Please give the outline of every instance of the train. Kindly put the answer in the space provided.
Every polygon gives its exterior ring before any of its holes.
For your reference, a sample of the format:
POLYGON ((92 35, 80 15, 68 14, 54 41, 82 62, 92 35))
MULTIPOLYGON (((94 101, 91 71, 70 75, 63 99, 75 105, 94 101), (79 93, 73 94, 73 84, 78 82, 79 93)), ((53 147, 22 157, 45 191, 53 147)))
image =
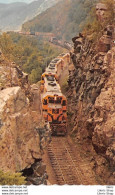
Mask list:
POLYGON ((49 122, 51 130, 52 135, 66 135, 67 131, 67 100, 65 96, 61 91, 60 84, 59 86, 59 82, 60 70, 61 72, 63 68, 65 63, 69 63, 70 56, 69 52, 68 54, 62 54, 60 55, 56 58, 52 60, 46 68, 44 73, 42 74, 41 79, 41 84, 40 88, 41 92, 42 110, 43 117, 45 121, 45 122, 49 122))
POLYGON ((31 31, 23 32, 25 31, 21 31, 17 32, 17 33, 25 35, 36 36, 40 37, 41 39, 41 37, 44 38, 55 45, 57 45, 66 49, 70 51, 71 51, 72 47, 72 44, 66 41, 60 40, 56 37, 55 37, 54 33, 46 32, 39 32, 31 31))
POLYGON ((60 40, 59 40, 55 37, 51 37, 49 41, 50 42, 56 45, 66 48, 67 50, 71 50, 72 48, 72 44, 66 41, 60 40))

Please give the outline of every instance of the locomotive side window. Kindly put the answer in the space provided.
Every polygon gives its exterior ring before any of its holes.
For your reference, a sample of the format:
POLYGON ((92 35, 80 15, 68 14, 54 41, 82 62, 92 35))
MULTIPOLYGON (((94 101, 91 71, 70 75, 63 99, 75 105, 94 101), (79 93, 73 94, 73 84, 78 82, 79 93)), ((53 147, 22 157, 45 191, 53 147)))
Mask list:
POLYGON ((42 109, 43 112, 47 112, 47 109, 42 109))
POLYGON ((47 99, 44 99, 43 104, 46 105, 47 105, 47 99))
POLYGON ((62 105, 62 106, 66 106, 66 100, 63 100, 62 105))

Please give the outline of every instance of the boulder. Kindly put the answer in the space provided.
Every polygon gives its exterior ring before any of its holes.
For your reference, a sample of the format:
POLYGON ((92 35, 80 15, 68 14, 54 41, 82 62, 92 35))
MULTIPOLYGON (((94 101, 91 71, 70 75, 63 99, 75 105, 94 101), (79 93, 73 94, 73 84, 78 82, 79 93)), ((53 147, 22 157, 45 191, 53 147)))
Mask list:
POLYGON ((28 99, 23 92, 20 87, 11 87, 0 91, 0 147, 0 152, 1 156, 0 161, 0 168, 5 171, 9 171, 9 170, 13 172, 22 170, 29 167, 34 163, 35 159, 41 158, 40 142, 39 135, 36 130, 36 124, 38 125, 35 120, 34 122, 34 117, 33 113, 29 107, 29 103, 28 99))

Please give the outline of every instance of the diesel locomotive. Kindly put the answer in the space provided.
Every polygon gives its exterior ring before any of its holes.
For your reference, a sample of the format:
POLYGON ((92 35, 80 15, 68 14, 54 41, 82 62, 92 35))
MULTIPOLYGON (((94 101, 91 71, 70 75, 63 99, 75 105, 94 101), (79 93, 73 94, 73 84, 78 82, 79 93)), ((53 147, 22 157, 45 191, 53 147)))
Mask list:
POLYGON ((41 77, 41 91, 42 107, 42 111, 44 119, 47 122, 49 122, 52 133, 52 135, 65 135, 67 132, 67 101, 66 97, 62 94, 60 86, 58 82, 58 69, 60 69, 60 67, 64 66, 64 61, 68 62, 68 56, 70 55, 64 54, 66 55, 59 56, 50 62, 50 63, 41 77), (65 58, 64 60, 62 59, 65 58))

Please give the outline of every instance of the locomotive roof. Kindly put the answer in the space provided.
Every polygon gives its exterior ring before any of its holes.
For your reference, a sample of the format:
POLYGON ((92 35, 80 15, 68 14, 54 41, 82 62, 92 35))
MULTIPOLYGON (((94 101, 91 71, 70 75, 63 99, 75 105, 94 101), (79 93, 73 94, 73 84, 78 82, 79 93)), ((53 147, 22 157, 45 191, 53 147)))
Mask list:
POLYGON ((50 70, 55 70, 55 73, 57 69, 56 66, 52 67, 49 65, 48 68, 50 70))
POLYGON ((48 96, 55 96, 56 95, 60 97, 64 97, 66 100, 66 97, 60 92, 55 93, 57 92, 45 92, 42 97, 44 98, 48 96))
POLYGON ((56 75, 56 69, 49 69, 49 67, 47 67, 46 70, 46 72, 51 73, 55 73, 56 75))
POLYGON ((63 57, 66 57, 71 54, 67 53, 64 53, 66 54, 60 54, 58 57, 58 58, 63 60, 63 57))
POLYGON ((45 81, 44 85, 48 92, 61 92, 59 84, 57 83, 55 79, 53 80, 55 81, 48 81, 48 80, 45 76, 45 81))
POLYGON ((59 61, 60 59, 61 58, 56 58, 52 60, 51 63, 55 63, 59 61))
POLYGON ((51 61, 49 64, 50 66, 50 64, 55 65, 56 62, 51 61))
POLYGON ((49 71, 45 71, 42 75, 51 75, 55 76, 55 73, 50 71, 49 73, 49 71))

